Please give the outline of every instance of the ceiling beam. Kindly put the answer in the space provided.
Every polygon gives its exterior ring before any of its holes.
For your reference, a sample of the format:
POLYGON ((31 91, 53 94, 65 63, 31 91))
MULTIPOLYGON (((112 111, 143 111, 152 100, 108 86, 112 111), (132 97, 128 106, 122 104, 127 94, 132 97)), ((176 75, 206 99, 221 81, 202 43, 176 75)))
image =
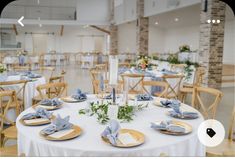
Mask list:
POLYGON ((13 24, 13 29, 16 35, 18 35, 18 32, 15 24, 13 24))
POLYGON ((106 30, 95 25, 90 25, 90 27, 94 28, 102 32, 104 32, 110 35, 110 31, 106 30))
POLYGON ((64 25, 62 25, 60 31, 60 36, 63 36, 64 30, 64 25))

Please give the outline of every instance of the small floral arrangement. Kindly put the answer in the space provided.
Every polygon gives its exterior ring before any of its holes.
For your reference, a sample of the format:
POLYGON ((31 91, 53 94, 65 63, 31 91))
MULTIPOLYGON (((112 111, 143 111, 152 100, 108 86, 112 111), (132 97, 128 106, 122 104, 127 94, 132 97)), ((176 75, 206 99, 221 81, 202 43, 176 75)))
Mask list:
POLYGON ((183 45, 179 47, 179 51, 182 52, 191 52, 190 47, 189 45, 183 45))
POLYGON ((2 73, 6 71, 7 70, 5 66, 6 65, 0 64, 0 73, 2 73))
POLYGON ((138 68, 141 68, 139 69, 146 70, 144 69, 148 68, 150 59, 151 59, 149 56, 145 55, 139 55, 137 58, 137 64, 138 68))

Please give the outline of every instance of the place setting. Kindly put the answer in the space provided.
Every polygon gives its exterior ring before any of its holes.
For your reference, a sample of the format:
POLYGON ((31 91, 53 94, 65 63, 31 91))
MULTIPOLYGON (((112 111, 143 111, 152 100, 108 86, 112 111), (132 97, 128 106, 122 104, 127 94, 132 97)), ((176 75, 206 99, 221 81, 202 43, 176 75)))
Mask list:
POLYGON ((87 100, 87 94, 82 92, 80 89, 77 89, 75 94, 74 94, 70 96, 59 98, 65 102, 70 103, 76 103, 83 102, 87 100))
POLYGON ((101 136, 102 140, 107 143, 115 147, 124 148, 129 148, 138 146, 142 145, 145 141, 145 137, 144 134, 136 130, 130 129, 125 129, 121 128, 119 122, 115 120, 111 120, 108 125, 102 133, 101 136))
POLYGON ((47 140, 54 141, 61 141, 73 139, 81 135, 82 134, 82 130, 80 127, 69 122, 70 118, 70 116, 67 116, 63 118, 60 115, 56 115, 58 116, 54 119, 53 119, 51 124, 47 127, 41 130, 39 134, 40 134, 41 137, 47 140))
POLYGON ((183 119, 189 120, 191 119, 195 119, 199 118, 199 116, 197 112, 191 109, 186 109, 185 107, 181 106, 180 107, 180 102, 174 102, 176 103, 172 103, 171 106, 172 110, 168 111, 167 114, 168 115, 174 118, 183 119))
POLYGON ((39 108, 37 107, 43 108, 49 111, 56 110, 62 107, 63 103, 59 98, 53 98, 51 99, 44 99, 37 104, 33 106, 34 109, 39 108))
POLYGON ((40 108, 36 108, 35 112, 32 113, 28 113, 23 116, 22 117, 19 121, 24 125, 27 126, 38 126, 42 125, 49 124, 52 122, 50 121, 56 117, 51 114, 53 113, 48 112, 46 109, 42 108, 38 107, 40 108))
POLYGON ((155 98, 154 102, 153 100, 153 105, 164 108, 171 108, 171 105, 181 105, 181 102, 179 100, 171 99, 167 99, 156 97, 158 98, 155 98))
POLYGON ((160 121, 152 122, 151 124, 151 128, 158 131, 163 134, 179 136, 184 135, 186 135, 192 132, 192 127, 191 125, 181 121, 172 120, 168 120, 166 121, 160 121))

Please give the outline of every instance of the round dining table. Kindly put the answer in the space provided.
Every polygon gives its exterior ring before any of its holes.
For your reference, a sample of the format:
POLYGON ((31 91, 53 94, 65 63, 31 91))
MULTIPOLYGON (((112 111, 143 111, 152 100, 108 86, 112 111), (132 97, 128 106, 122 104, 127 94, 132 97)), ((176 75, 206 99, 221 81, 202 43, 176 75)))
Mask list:
MULTIPOLYGON (((16 124, 18 132, 18 154, 24 154, 27 156, 128 156, 159 156, 163 153, 169 156, 205 156, 205 146, 201 144, 197 136, 197 130, 200 124, 204 119, 202 115, 195 109, 182 103, 181 108, 198 112, 200 118, 189 120, 175 119, 167 115, 167 112, 172 108, 165 108, 154 105, 152 101, 149 101, 148 107, 135 113, 132 121, 128 122, 120 122, 121 128, 133 129, 143 133, 145 137, 145 141, 142 145, 130 148, 121 148, 115 147, 103 141, 101 137, 101 134, 107 125, 100 124, 95 116, 83 115, 79 115, 79 109, 88 108, 90 102, 100 100, 94 95, 88 95, 87 101, 79 103, 63 103, 63 106, 59 109, 53 111, 53 115, 57 116, 58 114, 62 117, 70 116, 70 122, 75 125, 78 125, 82 130, 82 134, 74 139, 63 141, 50 141, 45 139, 40 136, 40 131, 49 125, 35 126, 26 126, 19 122, 23 115, 36 111, 32 107, 27 109, 18 116, 16 124), (158 131, 151 128, 151 122, 160 121, 164 120, 176 120, 188 123, 192 126, 192 132, 186 135, 178 136, 163 134, 158 131)), ((155 101, 160 99, 154 98, 155 101)), ((142 103, 141 101, 136 104, 142 103)))

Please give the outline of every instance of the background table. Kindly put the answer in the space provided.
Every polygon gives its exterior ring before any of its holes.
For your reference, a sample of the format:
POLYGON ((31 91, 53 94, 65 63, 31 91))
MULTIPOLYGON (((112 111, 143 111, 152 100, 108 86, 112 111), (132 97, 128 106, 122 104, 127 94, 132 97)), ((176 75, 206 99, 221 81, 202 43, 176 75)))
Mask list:
MULTIPOLYGON (((134 118, 134 120, 129 123, 121 123, 121 127, 124 128, 135 129, 145 134, 145 143, 141 146, 130 148, 116 148, 106 143, 102 140, 100 135, 106 126, 98 124, 96 118, 85 115, 79 115, 77 111, 87 106, 87 102, 75 103, 71 104, 65 103, 61 109, 54 111, 54 115, 60 114, 63 117, 70 115, 70 119, 71 123, 78 125, 83 129, 82 135, 74 139, 66 141, 48 141, 39 136, 39 131, 48 126, 49 125, 31 127, 22 125, 19 120, 24 114, 34 111, 30 108, 24 112, 18 117, 16 125, 18 130, 18 154, 25 153, 26 156, 158 156, 162 153, 165 153, 170 156, 205 156, 205 147, 200 142, 197 137, 197 129, 199 125, 203 120, 201 113, 199 118, 194 120, 181 120, 193 126, 193 133, 183 136, 174 136, 162 134, 155 130, 150 128, 150 122, 173 119, 165 114, 169 109, 158 107, 150 104, 148 108, 142 111, 138 112, 134 118)), ((88 100, 90 101, 95 100, 94 96, 89 96, 88 100)), ((186 104, 182 106, 189 108, 186 104)))

